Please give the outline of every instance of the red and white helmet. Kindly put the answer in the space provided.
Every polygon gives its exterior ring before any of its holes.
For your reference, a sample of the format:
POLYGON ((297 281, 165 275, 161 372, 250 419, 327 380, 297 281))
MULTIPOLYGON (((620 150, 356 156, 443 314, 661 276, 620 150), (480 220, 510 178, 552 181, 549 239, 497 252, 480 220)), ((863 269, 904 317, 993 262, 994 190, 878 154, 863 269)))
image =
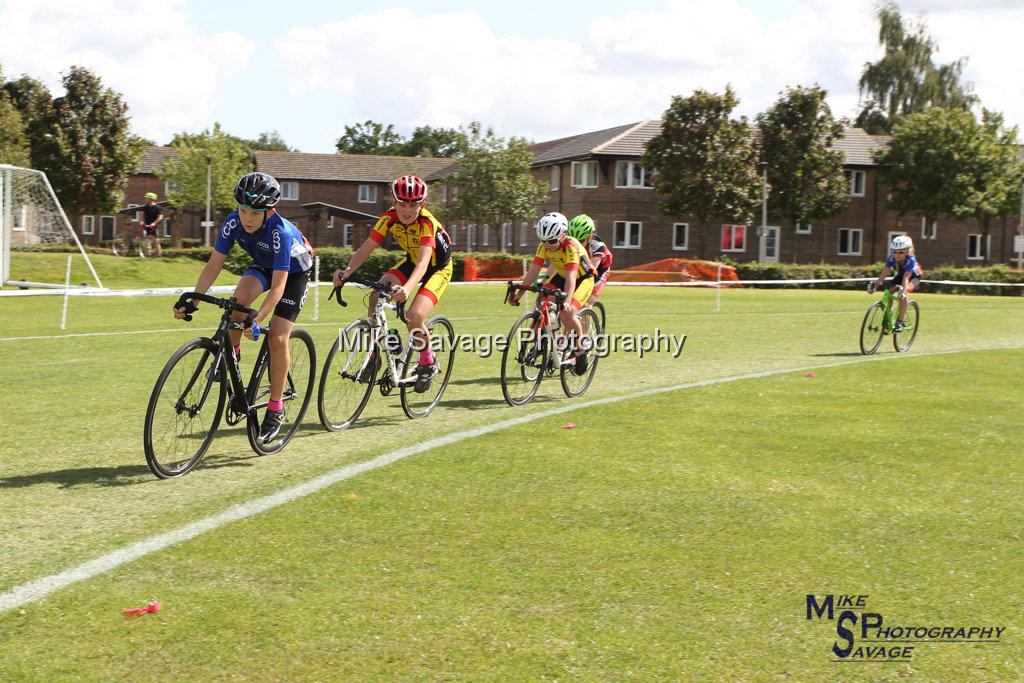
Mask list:
POLYGON ((427 186, 423 180, 414 175, 406 175, 398 178, 392 183, 392 193, 397 201, 409 203, 420 202, 424 201, 427 195, 427 186))

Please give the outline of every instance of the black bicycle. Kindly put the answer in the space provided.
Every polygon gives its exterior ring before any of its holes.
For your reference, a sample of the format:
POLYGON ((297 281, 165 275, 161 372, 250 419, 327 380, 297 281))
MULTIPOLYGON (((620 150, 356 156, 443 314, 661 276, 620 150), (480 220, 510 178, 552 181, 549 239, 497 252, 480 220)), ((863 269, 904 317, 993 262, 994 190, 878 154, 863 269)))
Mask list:
MULTIPOLYGON (((245 417, 250 445, 257 454, 264 455, 280 451, 294 435, 302 420, 311 397, 315 378, 316 358, 313 340, 306 330, 293 328, 289 341, 290 365, 283 397, 286 408, 286 421, 277 439, 266 445, 259 438, 259 411, 267 406, 270 394, 269 367, 270 352, 266 336, 261 345, 248 384, 244 384, 228 331, 249 329, 256 314, 254 310, 238 303, 234 297, 223 299, 196 292, 182 294, 175 307, 195 311, 193 301, 201 301, 215 305, 224 311, 213 337, 200 337, 187 342, 174 353, 161 372, 153 389, 145 417, 144 441, 147 464, 158 478, 180 477, 196 466, 204 456, 218 428, 222 414, 229 425, 235 425, 245 417), (237 322, 232 319, 232 312, 244 313, 247 318, 237 322)), ((259 327, 261 334, 267 335, 267 328, 259 327)), ((193 317, 187 314, 184 319, 189 322, 193 317)))
MULTIPOLYGON (((387 330, 386 310, 393 310, 405 324, 404 304, 391 304, 392 284, 348 281, 379 293, 375 310, 364 319, 357 320, 341 330, 324 363, 318 391, 318 411, 321 423, 327 431, 338 431, 351 426, 364 409, 375 384, 383 396, 388 396, 395 388, 399 389, 402 408, 408 417, 414 419, 428 416, 441 401, 450 379, 454 363, 456 339, 452 323, 443 316, 431 317, 426 323, 435 353, 434 377, 430 389, 422 393, 415 392, 417 373, 416 350, 411 344, 406 348, 397 329, 387 330)), ((336 297, 341 306, 348 306, 340 294, 344 284, 333 289, 329 298, 336 297)))

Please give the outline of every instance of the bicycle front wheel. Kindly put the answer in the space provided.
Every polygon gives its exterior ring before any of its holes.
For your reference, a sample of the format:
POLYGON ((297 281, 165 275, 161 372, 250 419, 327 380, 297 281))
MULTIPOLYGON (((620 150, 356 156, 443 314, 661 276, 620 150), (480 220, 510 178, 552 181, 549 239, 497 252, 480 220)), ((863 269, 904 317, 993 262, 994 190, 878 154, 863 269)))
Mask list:
POLYGON ((881 302, 876 302, 869 307, 862 323, 860 338, 860 347, 863 355, 868 355, 873 354, 877 350, 881 343, 883 335, 883 328, 885 317, 885 308, 881 302))
MULTIPOLYGON (((428 389, 421 393, 416 393, 414 385, 403 382, 400 388, 400 396, 403 410, 410 419, 418 419, 430 414, 440 402, 449 382, 453 367, 456 341, 453 326, 447 318, 438 316, 426 321, 436 361, 434 376, 428 389)), ((418 352, 410 346, 406 355, 404 367, 405 378, 410 379, 416 376, 418 365, 414 360, 418 352)))
POLYGON ((587 354, 588 366, 584 372, 577 374, 575 364, 561 364, 561 383, 565 394, 569 397, 577 397, 586 392, 593 380, 598 362, 596 339, 601 333, 602 329, 595 311, 589 308, 584 308, 579 315, 583 330, 584 339, 581 343, 588 345, 589 350, 587 354))
POLYGON ((535 312, 530 312, 521 316, 513 326, 506 341, 502 356, 501 381, 503 395, 507 403, 512 406, 525 405, 534 397, 544 376, 551 345, 548 341, 550 338, 535 320, 535 312))
POLYGON ((322 370, 317 399, 318 411, 321 424, 327 431, 338 431, 350 427, 365 408, 373 388, 380 365, 380 356, 372 345, 371 326, 366 320, 358 320, 342 330, 327 357, 322 370))
POLYGON ((601 301, 595 301, 592 307, 597 314, 599 319, 600 329, 602 332, 606 331, 606 311, 604 306, 601 301))
POLYGON ((211 339, 197 338, 185 344, 174 353, 161 372, 154 387, 147 409, 144 428, 144 446, 148 467, 160 479, 180 476, 191 470, 204 456, 218 428, 225 402, 225 382, 218 376, 222 368, 217 368, 218 347, 211 339))
POLYGON ((910 348, 914 341, 918 332, 920 316, 919 307, 916 301, 909 301, 903 330, 898 332, 894 332, 893 337, 894 347, 897 352, 905 352, 910 348))
POLYGON ((316 357, 314 343, 309 333, 302 329, 293 328, 289 337, 289 349, 290 363, 282 397, 285 408, 285 421, 278 436, 270 443, 263 443, 259 438, 259 418, 270 399, 270 358, 263 364, 260 374, 252 380, 248 389, 250 412, 247 423, 250 445, 257 454, 266 455, 281 451, 294 435, 301 423, 311 398, 314 386, 316 357))

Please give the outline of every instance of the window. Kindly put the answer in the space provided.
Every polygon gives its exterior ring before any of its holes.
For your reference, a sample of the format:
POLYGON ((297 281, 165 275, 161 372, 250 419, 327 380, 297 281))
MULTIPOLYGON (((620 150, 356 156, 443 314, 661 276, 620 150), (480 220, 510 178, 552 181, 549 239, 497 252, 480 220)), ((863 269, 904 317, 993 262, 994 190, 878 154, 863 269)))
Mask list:
POLYGON ((448 201, 448 188, 447 184, 443 184, 441 188, 441 203, 445 205, 448 201))
POLYGON ((921 216, 921 238, 935 240, 937 235, 937 221, 933 221, 930 226, 930 230, 926 223, 926 218, 921 216))
POLYGON ((618 161, 616 165, 616 181, 615 186, 619 188, 653 188, 653 183, 651 178, 651 174, 640 162, 627 161, 618 161))
POLYGON ((865 195, 865 171, 844 171, 849 183, 849 192, 851 196, 862 197, 865 195))
POLYGON ((812 225, 808 223, 804 224, 797 222, 795 228, 796 234, 811 234, 812 230, 812 225))
POLYGON ((342 242, 342 246, 347 247, 352 247, 353 238, 354 224, 344 224, 343 227, 342 242))
POLYGON ((673 250, 688 250, 688 223, 673 223, 673 250))
POLYGON ((358 202, 363 203, 376 203, 377 199, 377 187, 373 185, 359 185, 358 192, 358 202))
POLYGON ((168 238, 172 236, 171 231, 171 226, 169 218, 165 218, 162 222, 163 232, 163 237, 168 237, 168 238))
POLYGON ((164 195, 167 196, 173 193, 179 193, 179 194, 183 191, 183 187, 180 182, 174 182, 169 181, 165 182, 164 195))
POLYGON ((838 255, 861 255, 861 243, 862 229, 857 229, 842 228, 839 230, 838 245, 838 255))
POLYGON ((13 211, 13 223, 11 227, 11 231, 26 231, 28 222, 28 204, 22 204, 19 210, 13 211))
POLYGON ((989 236, 984 236, 980 234, 968 234, 968 244, 967 259, 972 260, 983 260, 987 258, 989 243, 989 236))
POLYGON ((295 181, 282 181, 281 186, 282 193, 281 200, 299 200, 299 184, 295 181))
POLYGON ((483 228, 482 233, 482 238, 481 245, 485 246, 489 245, 489 224, 485 224, 481 227, 483 228))
POLYGON ((579 188, 597 188, 597 161, 587 161, 585 162, 572 162, 571 166, 572 174, 572 186, 579 188))
POLYGON ((513 246, 514 227, 512 223, 506 223, 501 223, 501 250, 509 249, 513 246))
POLYGON ((559 189, 560 173, 560 167, 556 165, 551 167, 550 174, 550 191, 556 191, 559 189))
POLYGON ((527 246, 527 236, 528 222, 523 221, 520 225, 520 246, 527 246))
POLYGON ((115 216, 100 216, 100 223, 101 239, 113 239, 115 234, 115 216))
POLYGON ((88 215, 90 216, 82 216, 82 235, 91 235, 95 234, 95 216, 88 215))
POLYGON ((745 245, 746 225, 723 225, 721 233, 721 250, 727 252, 741 252, 745 251, 745 245))
POLYGON ((615 221, 614 224, 614 239, 613 246, 623 248, 640 248, 641 244, 641 240, 642 222, 615 221))
POLYGON ((475 245, 476 239, 476 224, 468 224, 466 228, 467 234, 467 251, 472 252, 475 245))

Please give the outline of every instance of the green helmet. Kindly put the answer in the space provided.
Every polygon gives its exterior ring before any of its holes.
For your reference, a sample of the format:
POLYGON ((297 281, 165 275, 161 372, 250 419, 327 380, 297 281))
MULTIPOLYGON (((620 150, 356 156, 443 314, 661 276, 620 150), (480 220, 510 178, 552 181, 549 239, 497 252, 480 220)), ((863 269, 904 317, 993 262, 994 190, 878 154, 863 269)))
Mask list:
POLYGON ((572 237, 582 242, 591 236, 595 231, 595 223, 587 214, 581 214, 574 217, 568 224, 568 234, 572 237))
POLYGON ((149 192, 145 193, 145 199, 148 200, 155 200, 158 198, 156 193, 152 192, 149 192))

